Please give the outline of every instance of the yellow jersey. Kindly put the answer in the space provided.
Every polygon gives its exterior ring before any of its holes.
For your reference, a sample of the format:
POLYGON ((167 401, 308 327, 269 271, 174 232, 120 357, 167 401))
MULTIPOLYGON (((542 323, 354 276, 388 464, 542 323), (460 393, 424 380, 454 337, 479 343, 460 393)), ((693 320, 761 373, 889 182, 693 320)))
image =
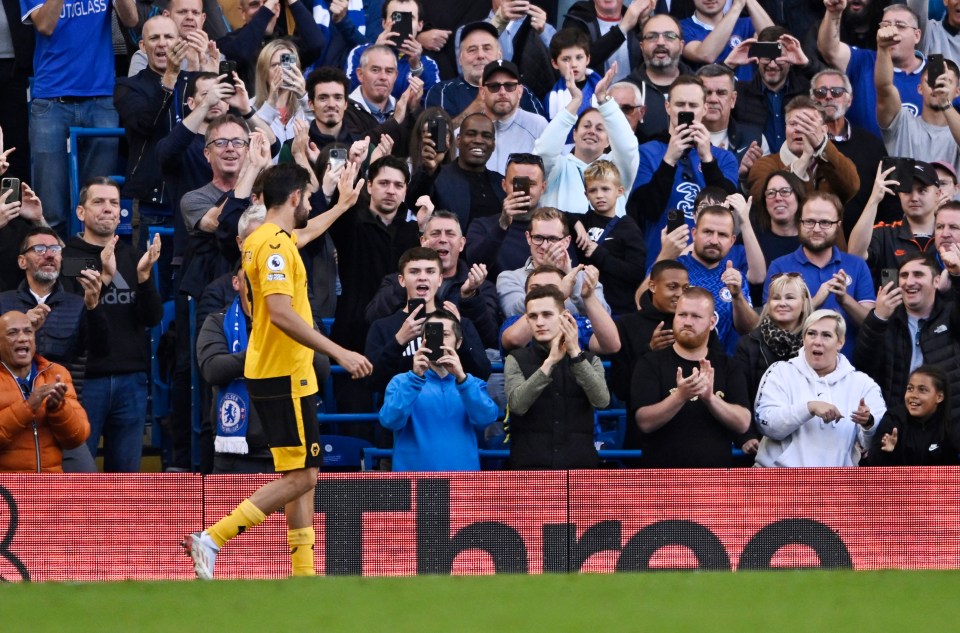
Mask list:
POLYGON ((293 310, 312 328, 314 323, 308 296, 308 279, 306 270, 296 245, 296 236, 288 234, 277 225, 269 222, 262 225, 247 237, 243 244, 242 265, 246 278, 246 290, 252 315, 252 328, 245 361, 244 373, 246 378, 255 379, 290 376, 290 395, 296 398, 310 395, 319 391, 313 366, 314 350, 293 340, 271 322, 264 297, 274 294, 281 294, 291 297, 293 310))

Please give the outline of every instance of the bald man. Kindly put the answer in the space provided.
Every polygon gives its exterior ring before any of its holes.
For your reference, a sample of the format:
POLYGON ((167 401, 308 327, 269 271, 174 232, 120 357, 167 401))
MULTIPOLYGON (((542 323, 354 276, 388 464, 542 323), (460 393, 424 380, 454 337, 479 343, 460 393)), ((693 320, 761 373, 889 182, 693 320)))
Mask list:
POLYGON ((62 472, 62 450, 80 446, 89 436, 90 428, 85 411, 79 403, 68 371, 62 366, 51 362, 36 354, 35 333, 34 328, 26 314, 14 310, 0 316, 0 359, 6 371, 0 371, 0 472, 62 472))

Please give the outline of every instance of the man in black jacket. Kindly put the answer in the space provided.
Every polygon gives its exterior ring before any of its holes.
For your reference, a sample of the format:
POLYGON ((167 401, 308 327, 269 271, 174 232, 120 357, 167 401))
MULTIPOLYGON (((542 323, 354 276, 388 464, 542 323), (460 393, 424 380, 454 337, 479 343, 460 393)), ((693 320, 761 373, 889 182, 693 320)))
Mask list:
POLYGON ((674 343, 672 323, 676 305, 684 289, 689 286, 689 275, 687 269, 675 260, 661 260, 652 267, 647 289, 639 296, 637 312, 621 316, 616 322, 621 342, 620 350, 611 358, 610 387, 618 398, 626 402, 629 398, 631 376, 637 360, 648 352, 666 348, 674 343))
MULTIPOLYGON (((778 151, 786 138, 786 122, 785 107, 795 96, 808 94, 810 78, 821 66, 809 60, 803 51, 798 40, 780 26, 770 26, 761 31, 756 39, 760 42, 778 42, 782 49, 782 56, 774 59, 758 58, 753 78, 738 87, 738 99, 732 115, 739 122, 761 127, 771 151, 778 151)), ((749 42, 744 42, 733 49, 723 64, 735 68, 750 63, 749 42)))
MULTIPOLYGON (((100 302, 110 325, 110 354, 88 359, 83 392, 83 403, 92 426, 87 446, 95 455, 102 435, 104 440, 104 471, 109 472, 139 472, 147 402, 147 372, 150 361, 149 329, 160 323, 163 308, 152 274, 152 268, 160 254, 160 240, 156 237, 145 254, 121 241, 114 234, 120 218, 119 186, 109 178, 99 177, 87 182, 80 192, 77 216, 84 225, 83 233, 69 239, 63 253, 64 257, 90 258, 104 262, 102 279, 104 290, 100 295, 100 302)), ((69 291, 82 295, 83 289, 79 283, 65 278, 64 286, 69 291)))
POLYGON ((182 102, 186 87, 187 73, 180 73, 180 67, 188 48, 185 41, 179 39, 175 22, 169 17, 158 15, 144 23, 140 48, 146 54, 148 66, 133 76, 118 78, 114 87, 114 103, 130 149, 122 195, 133 200, 134 239, 140 248, 145 248, 148 232, 140 229, 141 225, 173 227, 174 208, 170 190, 165 186, 155 154, 157 143, 169 134, 182 115, 174 105, 182 102))
MULTIPOLYGON (((427 316, 442 308, 458 315, 457 306, 450 300, 440 304, 437 291, 442 282, 441 259, 435 250, 423 247, 415 247, 405 251, 399 260, 397 278, 403 289, 406 302, 401 308, 392 314, 376 321, 371 326, 367 337, 364 355, 375 365, 370 385, 374 391, 382 392, 393 377, 411 369, 414 355, 423 343, 422 330, 427 316), (423 304, 409 311, 409 301, 422 300, 423 304)), ((491 370, 483 344, 470 318, 462 317, 463 342, 458 351, 465 371, 484 380, 490 376, 491 370)))
MULTIPOLYGON (((459 308, 462 315, 474 323, 486 348, 497 349, 500 322, 498 298, 495 286, 487 278, 487 267, 483 264, 469 265, 460 259, 466 240, 463 236, 457 216, 447 210, 435 210, 425 222, 420 240, 420 246, 436 251, 441 260, 441 282, 436 292, 438 303, 450 301, 459 308)), ((408 293, 396 274, 388 274, 384 278, 379 290, 366 309, 366 319, 369 324, 395 313, 404 307, 408 293)))
MULTIPOLYGON (((908 377, 912 370, 924 364, 934 364, 946 372, 952 391, 960 392, 960 368, 955 360, 960 356, 960 310, 955 295, 960 284, 960 247, 952 245, 942 247, 940 254, 952 285, 945 298, 936 292, 939 266, 929 255, 917 254, 903 261, 898 270, 898 282, 879 288, 875 308, 867 315, 858 333, 853 359, 854 366, 867 374, 878 383, 888 406, 893 407, 902 403, 908 377)), ((960 415, 960 403, 953 402, 950 418, 956 421, 960 415)))
POLYGON ((443 153, 437 154, 433 140, 425 136, 422 145, 422 161, 420 169, 413 176, 407 199, 408 204, 413 204, 421 195, 429 195, 435 207, 450 210, 458 216, 461 227, 468 227, 474 219, 500 214, 503 201, 506 195, 502 187, 503 176, 487 168, 487 163, 495 148, 495 132, 493 122, 484 114, 472 114, 464 119, 456 139, 458 153, 456 161, 442 166, 443 153))

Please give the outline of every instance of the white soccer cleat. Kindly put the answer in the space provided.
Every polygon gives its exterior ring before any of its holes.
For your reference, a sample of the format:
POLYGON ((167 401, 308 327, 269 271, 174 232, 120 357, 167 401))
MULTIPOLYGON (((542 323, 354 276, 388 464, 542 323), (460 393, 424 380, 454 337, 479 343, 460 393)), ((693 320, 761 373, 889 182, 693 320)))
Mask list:
POLYGON ((215 562, 219 549, 205 529, 204 531, 188 534, 181 543, 187 555, 193 559, 195 572, 198 578, 208 580, 213 580, 215 562))

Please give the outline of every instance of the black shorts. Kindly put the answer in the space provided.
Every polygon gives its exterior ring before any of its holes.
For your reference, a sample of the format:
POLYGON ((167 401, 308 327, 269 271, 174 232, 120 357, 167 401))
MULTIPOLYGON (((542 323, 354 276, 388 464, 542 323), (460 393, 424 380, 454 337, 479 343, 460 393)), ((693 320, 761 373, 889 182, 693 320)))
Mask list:
POLYGON ((323 458, 319 440, 319 425, 317 419, 316 394, 296 398, 291 395, 291 376, 246 380, 249 395, 264 428, 274 461, 276 472, 323 466, 323 458))

